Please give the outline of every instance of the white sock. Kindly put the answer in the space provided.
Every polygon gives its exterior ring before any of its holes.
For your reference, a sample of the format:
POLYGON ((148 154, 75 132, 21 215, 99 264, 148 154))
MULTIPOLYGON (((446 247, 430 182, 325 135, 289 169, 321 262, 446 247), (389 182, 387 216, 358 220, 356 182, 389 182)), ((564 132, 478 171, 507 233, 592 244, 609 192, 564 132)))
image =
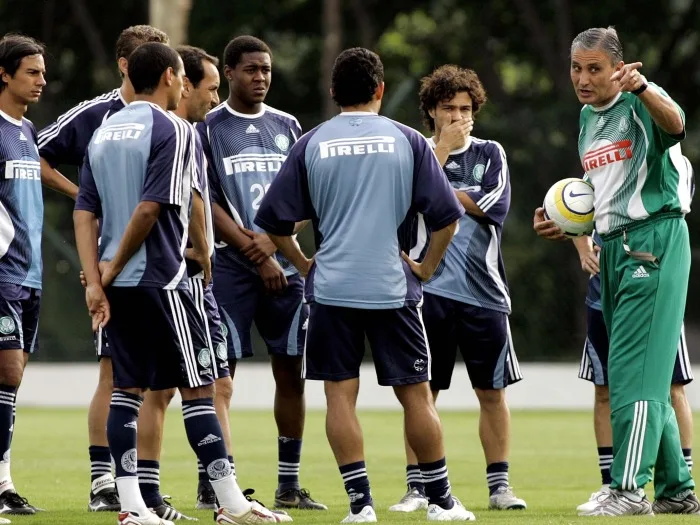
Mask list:
POLYGON ((229 475, 224 478, 219 480, 210 480, 212 486, 216 494, 220 506, 236 515, 246 512, 251 508, 251 503, 245 498, 233 475, 229 475))
POLYGON ((0 461, 0 494, 8 490, 15 490, 11 477, 10 470, 10 460, 5 461, 0 461))
POLYGON ((121 510, 125 512, 133 512, 141 516, 146 516, 150 512, 146 506, 141 494, 137 476, 117 477, 116 482, 121 504, 121 510))

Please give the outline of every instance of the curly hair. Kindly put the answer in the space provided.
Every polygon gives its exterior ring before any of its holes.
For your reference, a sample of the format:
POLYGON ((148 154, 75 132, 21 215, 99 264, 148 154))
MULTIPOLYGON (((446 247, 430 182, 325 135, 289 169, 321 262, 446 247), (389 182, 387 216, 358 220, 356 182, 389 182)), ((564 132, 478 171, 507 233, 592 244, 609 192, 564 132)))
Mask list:
POLYGON ((487 100, 486 92, 476 73, 470 69, 461 68, 455 65, 449 64, 438 68, 431 74, 421 79, 419 94, 420 110, 424 121, 432 133, 435 129, 434 119, 430 115, 430 111, 435 109, 440 102, 451 100, 458 92, 467 92, 472 100, 472 111, 475 116, 487 100))
POLYGON ((344 50, 336 59, 331 73, 331 87, 334 100, 338 106, 343 107, 353 106, 370 102, 374 95, 377 88, 384 80, 384 70, 382 62, 377 54, 365 48, 357 47, 344 50))

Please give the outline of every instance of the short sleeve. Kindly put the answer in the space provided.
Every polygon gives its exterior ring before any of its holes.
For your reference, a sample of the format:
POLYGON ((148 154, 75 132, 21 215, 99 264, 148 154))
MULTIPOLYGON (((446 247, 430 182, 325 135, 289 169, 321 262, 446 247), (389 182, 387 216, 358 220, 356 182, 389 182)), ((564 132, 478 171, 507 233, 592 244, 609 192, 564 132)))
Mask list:
POLYGON ((307 134, 294 145, 262 201, 254 222, 257 226, 270 233, 277 235, 292 235, 296 222, 314 218, 315 214, 310 198, 308 186, 308 176, 305 157, 307 144, 311 134, 307 134))
POLYGON ((492 142, 488 160, 484 172, 480 189, 468 190, 466 192, 474 202, 490 220, 497 224, 503 225, 510 206, 510 187, 509 172, 505 152, 500 144, 492 142))
POLYGON ((183 190, 182 186, 185 179, 186 170, 192 170, 193 158, 192 129, 190 125, 178 118, 169 118, 158 114, 154 109, 154 118, 150 156, 148 162, 144 183, 142 201, 158 202, 162 204, 182 205, 183 190))
POLYGON ((59 117, 57 121, 41 130, 38 135, 38 144, 39 154, 54 168, 60 164, 79 166, 83 159, 93 133, 101 124, 104 114, 99 114, 89 106, 83 107, 89 103, 85 102, 80 105, 68 111, 59 117))
POLYGON ((81 167, 79 178, 79 190, 74 209, 90 212, 99 217, 102 215, 101 206, 101 202, 89 161, 89 154, 86 154, 85 159, 81 167))
POLYGON ((433 231, 439 230, 451 224, 464 215, 464 209, 457 199, 452 188, 429 143, 424 137, 414 130, 407 128, 404 132, 411 145, 414 157, 414 181, 413 204, 414 209, 423 214, 426 225, 433 231))

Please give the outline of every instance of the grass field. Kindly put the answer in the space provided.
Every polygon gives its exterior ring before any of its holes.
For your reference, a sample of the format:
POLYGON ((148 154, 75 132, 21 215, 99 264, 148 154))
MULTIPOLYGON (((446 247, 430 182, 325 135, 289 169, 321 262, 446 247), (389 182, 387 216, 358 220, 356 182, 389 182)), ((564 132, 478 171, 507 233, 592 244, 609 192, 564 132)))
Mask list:
MULTIPOLYGON (((473 413, 446 413, 442 415, 445 430, 449 470, 453 491, 476 516, 478 522, 500 524, 549 524, 627 522, 634 519, 577 518, 575 508, 600 484, 590 413, 514 412, 511 460, 511 481, 518 495, 529 503, 526 512, 487 512, 484 464, 477 433, 477 415, 473 413)), ((96 524, 116 522, 116 514, 87 514, 86 507, 89 484, 89 464, 87 454, 86 411, 19 409, 13 446, 13 478, 18 490, 34 504, 48 510, 35 516, 10 518, 16 524, 96 524)), ((388 524, 425 523, 425 514, 396 515, 385 510, 404 493, 404 463, 401 415, 397 412, 363 412, 360 417, 364 428, 367 465, 379 521, 388 524)), ((243 412, 233 414, 232 419, 237 474, 242 488, 254 487, 257 499, 271 504, 276 483, 276 435, 272 413, 243 412)), ((329 512, 293 512, 297 523, 337 523, 347 514, 347 498, 324 432, 323 413, 313 412, 308 415, 301 471, 302 485, 310 490, 313 496, 329 506, 329 512)), ((196 484, 196 462, 187 442, 179 411, 173 409, 168 415, 161 466, 161 489, 172 496, 172 503, 179 509, 208 523, 212 522, 211 512, 193 512, 196 484)), ((700 517, 656 516, 653 523, 700 523, 700 517)))

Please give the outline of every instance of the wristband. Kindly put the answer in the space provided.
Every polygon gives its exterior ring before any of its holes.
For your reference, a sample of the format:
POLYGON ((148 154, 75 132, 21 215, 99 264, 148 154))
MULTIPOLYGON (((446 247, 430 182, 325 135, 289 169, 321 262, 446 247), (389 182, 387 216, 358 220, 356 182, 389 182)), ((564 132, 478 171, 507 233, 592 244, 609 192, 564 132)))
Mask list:
POLYGON ((635 90, 631 92, 633 94, 637 96, 641 95, 648 87, 648 83, 645 81, 642 86, 635 90))

